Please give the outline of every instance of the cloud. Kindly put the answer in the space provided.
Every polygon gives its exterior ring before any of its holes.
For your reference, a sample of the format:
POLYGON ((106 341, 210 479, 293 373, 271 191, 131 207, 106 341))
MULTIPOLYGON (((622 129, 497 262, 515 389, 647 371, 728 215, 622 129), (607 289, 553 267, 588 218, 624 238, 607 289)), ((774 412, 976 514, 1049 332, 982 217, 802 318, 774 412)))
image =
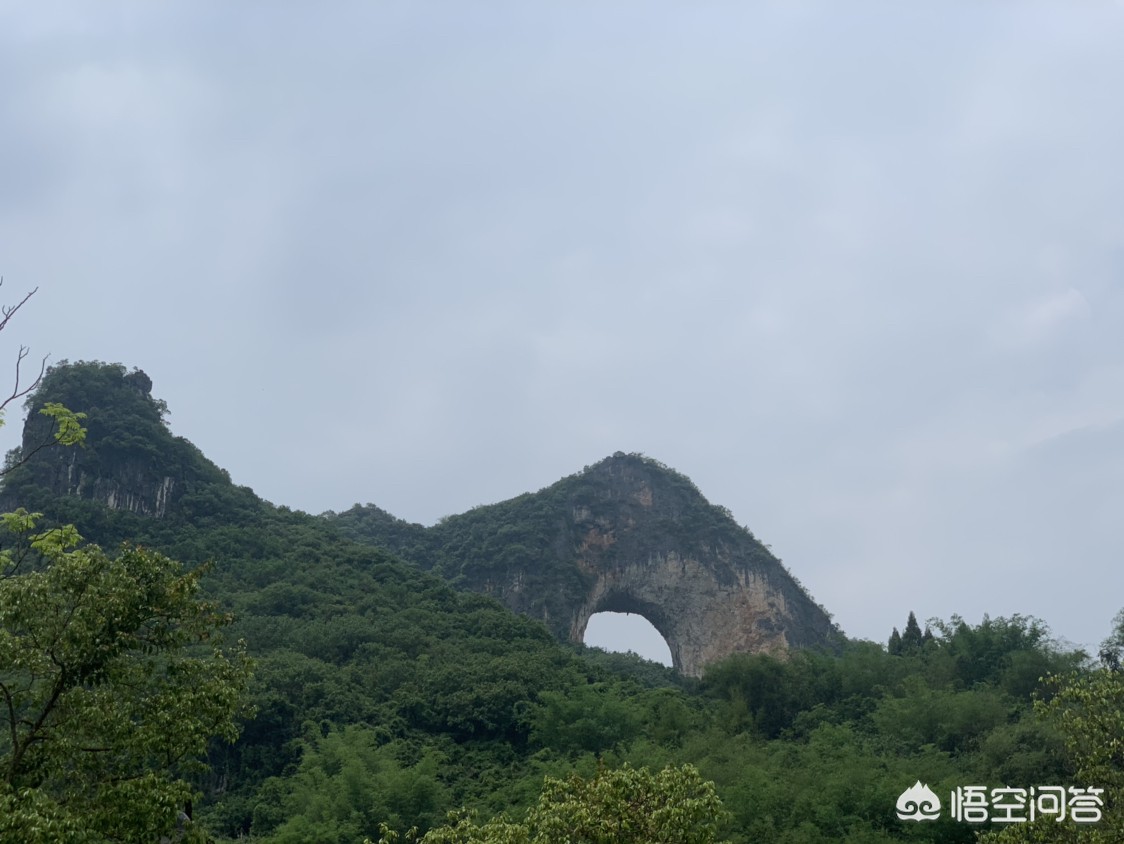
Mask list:
MULTIPOLYGON (((645 451, 685 472, 779 552, 850 632, 882 639, 917 600, 898 583, 902 560, 941 570, 940 610, 963 611, 955 585, 991 565, 1023 522, 1049 536, 1017 543, 1019 563, 1039 573, 1064 543, 1066 522, 1086 524, 1088 549, 1116 550, 1115 533, 1086 514, 1091 496, 1020 498, 1024 485, 1062 478, 1073 491, 1110 436, 1050 453, 1073 469, 1038 470, 1036 443, 1122 417, 1123 125, 1114 81, 1124 75, 1121 16, 1090 4, 765 4, 479 5, 442 9, 410 4, 118 4, 24 5, 0 26, 0 123, 0 270, 12 291, 42 289, 5 338, 65 357, 114 359, 149 370, 179 432, 269 499, 316 512, 365 500, 420 521, 543 486, 618 449, 645 451)), ((1018 599, 1077 603, 1082 589, 1051 584, 1021 590, 1018 599)), ((1065 606, 1050 620, 1066 632, 1108 624, 1065 606)), ((972 607, 1007 600, 994 579, 972 607)), ((1121 468, 1105 460, 1105 489, 1121 468)))
POLYGON ((1011 309, 997 322, 992 331, 993 340, 999 348, 1014 351, 1032 348, 1049 343, 1078 331, 1082 324, 1089 322, 1092 311, 1090 303, 1082 293, 1073 287, 1058 292, 1021 303, 1011 309))

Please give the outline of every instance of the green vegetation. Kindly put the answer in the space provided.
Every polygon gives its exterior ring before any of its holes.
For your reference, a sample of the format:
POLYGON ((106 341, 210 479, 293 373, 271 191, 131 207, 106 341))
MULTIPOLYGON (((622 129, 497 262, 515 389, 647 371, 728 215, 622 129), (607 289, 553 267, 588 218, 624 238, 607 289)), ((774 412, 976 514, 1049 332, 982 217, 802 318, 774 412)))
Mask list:
POLYGON ((1103 821, 1094 828, 1077 828, 1073 825, 1060 824, 1050 817, 986 836, 983 840, 990 844, 1065 844, 1072 842, 1107 844, 1124 840, 1124 674, 1121 670, 1121 655, 1124 650, 1124 610, 1116 616, 1114 631, 1103 644, 1100 653, 1101 669, 1056 676, 1050 682, 1049 694, 1039 697, 1034 708, 1041 719, 1054 726, 1063 737, 1068 757, 1073 763, 1074 782, 1081 787, 1103 788, 1106 807, 1103 821))
MULTIPOLYGON (((184 574, 178 565, 154 552, 132 547, 111 558, 94 545, 74 550, 78 537, 73 531, 52 531, 32 538, 29 548, 42 557, 34 570, 0 578, 0 832, 1 840, 157 840, 191 798, 194 791, 187 779, 213 736, 234 740, 250 671, 243 647, 224 650, 214 633, 228 621, 209 604, 196 600, 200 571, 184 574)), ((30 529, 34 522, 23 513, 10 520, 30 529)))
MULTIPOLYGON (((138 547, 125 547, 113 557, 94 544, 79 548, 81 537, 71 524, 37 530, 38 515, 21 508, 0 517, 4 537, 0 552, 0 840, 25 842, 157 840, 185 818, 195 790, 187 778, 199 772, 211 739, 235 740, 251 673, 244 645, 225 649, 217 632, 231 620, 198 596, 202 568, 189 572, 160 554, 138 547)), ((46 437, 27 437, 32 446, 6 463, 6 473, 22 467, 47 446, 83 446, 87 432, 81 421, 87 416, 47 400, 38 413, 47 420, 46 437)))
MULTIPOLYGON (((569 638, 574 610, 585 603, 600 571, 671 553, 698 560, 704 568, 729 576, 728 562, 735 559, 738 572, 754 572, 780 592, 792 622, 787 629, 789 640, 817 647, 835 648, 843 638, 824 609, 814 603, 782 563, 723 507, 711 505, 687 477, 644 455, 618 453, 538 491, 448 517, 429 528, 397 519, 375 505, 357 505, 342 513, 324 514, 344 536, 388 551, 422 569, 436 573, 460 588, 502 596, 506 606, 544 623, 559 640, 569 638)), ((603 609, 659 614, 661 607, 629 605, 629 596, 615 595, 621 604, 603 609)), ((676 619, 666 614, 648 619, 659 629, 671 627, 676 619)))
MULTIPOLYGON (((255 665, 248 713, 235 744, 211 741, 206 771, 167 768, 197 795, 195 820, 217 840, 353 842, 419 838, 428 842, 559 841, 558 823, 583 841, 717 841, 786 844, 973 841, 981 828, 948 818, 926 823, 899 821, 893 812, 897 796, 919 779, 944 797, 958 785, 1100 784, 1120 794, 1124 733, 1119 671, 1090 668, 1084 655, 1059 648, 1042 622, 1028 617, 932 620, 925 632, 910 612, 895 646, 850 641, 837 653, 798 652, 784 662, 764 655, 738 655, 711 667, 699 683, 634 657, 560 645, 545 627, 477 594, 456 589, 455 541, 501 568, 507 554, 546 554, 543 538, 557 533, 532 495, 508 501, 502 526, 488 507, 446 520, 446 531, 431 533, 369 506, 337 518, 314 517, 264 503, 171 433, 142 373, 84 362, 51 370, 29 405, 33 420, 48 401, 88 414, 87 448, 45 453, 8 473, 2 493, 8 510, 22 504, 45 514, 37 531, 69 524, 103 548, 137 542, 113 557, 87 547, 62 551, 103 567, 111 589, 122 589, 133 579, 193 590, 234 616, 225 637, 244 640, 255 665), (147 504, 162 488, 167 508, 158 517, 147 504), (606 835, 603 823, 609 817, 629 824, 606 835), (182 560, 192 574, 177 573, 166 558, 182 560)), ((208 727, 186 726, 180 757, 191 756, 201 735, 229 735, 230 723, 212 718, 208 727)), ((64 756, 45 755, 41 782, 52 782, 64 756)), ((720 507, 694 514, 727 530, 720 507)), ((121 764, 153 760, 157 745, 144 744, 145 754, 120 759, 121 764)), ((10 553, 33 567, 35 554, 17 543, 10 553)), ((1104 829, 1116 831, 1119 806, 1107 806, 1104 829)), ((137 656, 128 670, 161 670, 137 656)), ((132 706, 124 695, 104 717, 132 706)), ((4 593, 0 606, 8 618, 15 603, 4 593)), ((237 653, 225 657, 232 671, 241 667, 237 653)), ((5 650, 0 673, 13 670, 5 650)), ((1101 660, 1118 655, 1109 641, 1101 660)))
MULTIPOLYGON (((553 844, 564 841, 574 844, 714 844, 724 811, 712 783, 704 782, 693 766, 669 767, 655 774, 645 769, 636 770, 627 765, 614 771, 601 771, 588 781, 575 774, 564 780, 547 778, 540 799, 520 823, 501 817, 479 826, 471 815, 423 835, 422 844, 553 844)), ((384 825, 380 844, 393 844, 401 839, 384 825)))

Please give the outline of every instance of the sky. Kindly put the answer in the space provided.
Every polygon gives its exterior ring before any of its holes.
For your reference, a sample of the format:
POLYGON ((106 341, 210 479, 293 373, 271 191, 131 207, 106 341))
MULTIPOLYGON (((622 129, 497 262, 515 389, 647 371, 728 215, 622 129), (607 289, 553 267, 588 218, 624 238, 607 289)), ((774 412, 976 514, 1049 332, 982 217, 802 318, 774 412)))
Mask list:
MULTIPOLYGON (((38 289, 0 335, 0 372, 12 370, 21 343, 52 360, 101 360, 144 369, 171 410, 170 427, 267 500, 316 514, 367 502, 419 523, 542 488, 617 451, 645 453, 681 471, 771 547, 849 636, 884 641, 912 610, 921 618, 1035 615, 1062 640, 1095 650, 1124 604, 1124 115, 1124 2, 1054 2, 565 2, 46 2, 0 1, 0 295, 9 306, 38 289)), ((613 619, 605 644, 644 652, 613 619)), ((20 409, 10 406, 0 446, 17 443, 20 409)))

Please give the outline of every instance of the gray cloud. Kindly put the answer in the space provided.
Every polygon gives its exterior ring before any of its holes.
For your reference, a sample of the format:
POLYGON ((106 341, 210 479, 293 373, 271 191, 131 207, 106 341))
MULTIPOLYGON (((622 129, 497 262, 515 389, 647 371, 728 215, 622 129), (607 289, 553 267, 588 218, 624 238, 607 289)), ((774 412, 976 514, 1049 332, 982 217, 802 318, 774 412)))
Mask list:
POLYGON ((1117 4, 880 4, 632 5, 583 10, 561 4, 337 4, 315 11, 296 4, 117 4, 7 10, 1 22, 0 245, 7 292, 42 289, 4 339, 63 357, 117 360, 146 369, 171 407, 174 428, 266 498, 314 512, 368 500, 419 522, 543 486, 618 449, 644 451, 682 470, 771 545, 851 634, 881 639, 906 616, 1035 612, 1075 642, 1096 643, 1123 602, 1115 560, 1124 549, 1109 515, 1120 510, 1124 299, 1124 171, 1117 165, 1124 127, 1116 107, 1123 9, 1117 4))

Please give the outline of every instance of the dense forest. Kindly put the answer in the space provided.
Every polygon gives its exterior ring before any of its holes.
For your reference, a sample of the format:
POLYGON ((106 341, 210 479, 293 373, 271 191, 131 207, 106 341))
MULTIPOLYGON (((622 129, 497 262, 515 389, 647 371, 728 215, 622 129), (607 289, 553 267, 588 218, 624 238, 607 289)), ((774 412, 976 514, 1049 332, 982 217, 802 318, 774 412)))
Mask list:
MULTIPOLYGON (((164 577, 163 559, 180 562, 216 618, 214 639, 184 645, 187 654, 221 640, 232 673, 243 641, 247 680, 233 730, 215 730, 198 767, 178 759, 172 767, 189 784, 194 812, 187 835, 272 842, 354 842, 386 840, 473 841, 556 841, 560 823, 576 841, 637 840, 876 844, 895 841, 970 842, 983 832, 1008 840, 1122 840, 1120 790, 1124 782, 1124 693, 1121 681, 1124 615, 1098 656, 1064 649, 1041 620, 1025 617, 917 621, 909 607, 901 607, 902 630, 886 631, 886 642, 847 641, 835 652, 795 651, 786 659, 743 653, 709 666, 699 681, 637 657, 560 643, 547 628, 457 584, 443 563, 455 554, 439 542, 479 542, 478 555, 506 553, 495 531, 428 534, 371 506, 343 514, 312 515, 264 502, 168 429, 166 406, 151 397, 148 377, 119 365, 80 363, 55 366, 29 401, 23 451, 7 456, 1 510, 39 512, 35 537, 73 524, 84 543, 137 557, 153 578, 164 577), (958 787, 1103 787, 1103 820, 1099 824, 967 822, 944 812, 933 821, 900 820, 894 810, 900 795, 918 781, 945 800, 958 787), (581 832, 591 805, 628 805, 629 793, 685 795, 677 812, 639 811, 655 826, 581 832), (39 412, 58 405, 83 414, 84 444, 43 448, 60 416, 39 412)), ((0 586, 49 567, 66 552, 20 539, 19 522, 8 518, 5 561, 27 560, 0 577, 0 586)), ((5 689, 23 676, 9 646, 21 630, 1 609, 0 671, 5 689)), ((506 536, 523 545, 540 542, 542 527, 532 519, 503 526, 506 536)), ((18 742, 0 736, 0 760, 8 770, 18 742)), ((8 778, 0 799, 29 800, 8 778)), ((108 680, 93 674, 81 680, 92 688, 108 680)))

